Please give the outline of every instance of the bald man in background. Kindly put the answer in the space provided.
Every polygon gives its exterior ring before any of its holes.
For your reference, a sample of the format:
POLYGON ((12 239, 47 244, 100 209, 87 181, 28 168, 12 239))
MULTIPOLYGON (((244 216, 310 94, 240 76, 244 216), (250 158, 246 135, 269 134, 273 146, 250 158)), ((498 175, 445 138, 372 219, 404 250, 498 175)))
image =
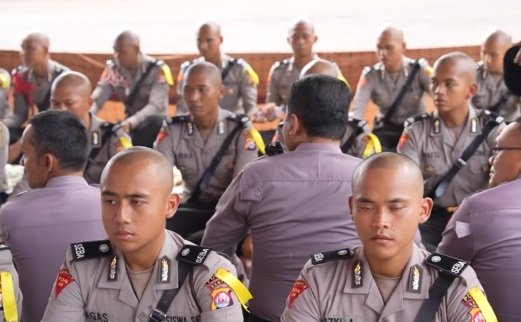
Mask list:
POLYGON ((16 69, 13 76, 14 92, 14 107, 12 112, 7 115, 3 121, 9 129, 10 133, 10 143, 14 144, 12 154, 16 157, 19 153, 19 143, 25 124, 31 116, 38 112, 49 109, 51 86, 54 80, 64 71, 69 69, 50 58, 50 42, 48 36, 42 33, 31 33, 24 38, 22 42, 20 55, 22 60, 21 66, 16 69))
POLYGON ((91 111, 95 114, 101 109, 106 101, 114 94, 125 106, 125 118, 120 124, 125 131, 131 135, 134 145, 152 147, 155 139, 167 114, 169 95, 169 86, 174 84, 169 67, 163 62, 145 54, 141 50, 139 36, 131 31, 125 31, 118 35, 114 43, 114 58, 108 61, 99 81, 92 94, 93 104, 91 111))
POLYGON ((197 31, 197 46, 201 57, 193 60, 182 62, 177 80, 177 95, 176 102, 178 115, 188 112, 188 104, 184 99, 184 81, 186 77, 186 71, 193 63, 205 61, 213 64, 219 68, 224 89, 223 97, 220 100, 219 104, 221 108, 236 113, 249 113, 257 106, 257 86, 259 82, 258 76, 252 68, 244 59, 232 57, 223 53, 220 49, 224 39, 221 33, 221 26, 217 23, 213 21, 209 21, 200 25, 197 31))
POLYGON ((90 81, 86 76, 78 72, 65 72, 56 79, 52 87, 51 96, 51 105, 53 109, 68 110, 77 116, 81 121, 87 130, 89 135, 90 151, 89 156, 84 173, 84 178, 91 184, 99 184, 102 170, 110 158, 118 152, 132 145, 130 137, 121 127, 105 121, 99 118, 89 110, 92 104, 91 94, 92 88, 90 81))
POLYGON ((378 111, 373 131, 379 138, 384 149, 394 151, 403 128, 404 121, 408 118, 426 112, 425 96, 429 93, 431 69, 425 59, 414 60, 404 55, 406 45, 402 31, 394 27, 386 27, 378 37, 377 46, 377 55, 379 62, 372 66, 368 66, 364 68, 360 77, 355 94, 351 104, 350 114, 357 119, 364 119, 366 109, 370 100, 377 105, 378 111), (404 91, 403 96, 399 98, 401 91, 404 91), (410 85, 406 85, 410 78, 410 85))
POLYGON ((422 114, 408 121, 398 146, 398 152, 405 154, 417 162, 423 172, 425 188, 425 195, 434 199, 434 206, 428 221, 419 226, 423 241, 429 251, 435 250, 441 239, 441 235, 452 214, 466 196, 487 187, 490 168, 488 162, 497 133, 504 127, 501 116, 497 118, 486 111, 478 111, 471 105, 471 99, 477 90, 476 77, 476 66, 474 60, 466 54, 454 51, 440 57, 434 65, 431 89, 436 109, 432 114, 422 114))
POLYGON ((519 96, 513 95, 505 85, 503 77, 503 59, 506 52, 512 45, 511 36, 500 30, 498 30, 487 37, 482 46, 481 53, 482 60, 478 63, 477 76, 478 90, 475 96, 473 97, 472 102, 478 109, 488 109, 505 117, 506 122, 510 122, 521 115, 521 100, 519 96))

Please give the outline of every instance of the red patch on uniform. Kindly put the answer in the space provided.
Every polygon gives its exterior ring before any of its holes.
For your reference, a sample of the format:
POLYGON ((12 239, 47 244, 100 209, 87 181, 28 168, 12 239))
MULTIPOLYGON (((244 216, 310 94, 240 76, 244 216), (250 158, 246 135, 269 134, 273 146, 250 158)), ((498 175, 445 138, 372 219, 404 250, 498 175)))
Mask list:
POLYGON ((68 285, 74 281, 73 276, 69 273, 68 269, 64 268, 65 269, 60 269, 60 270, 55 283, 55 297, 57 298, 61 291, 68 285))
POLYGON ((226 288, 221 288, 214 290, 211 294, 212 296, 211 311, 224 308, 229 307, 233 305, 233 301, 230 288, 224 287, 226 288))
POLYGON ((303 293, 303 291, 307 289, 308 287, 307 283, 303 280, 296 280, 294 283, 289 295, 288 302, 288 307, 292 307, 291 306, 296 299, 303 293))
POLYGON ((156 144, 160 144, 165 138, 169 136, 168 131, 164 128, 162 128, 158 134, 156 138, 156 144))
POLYGON ((483 315, 480 308, 479 307, 472 296, 468 293, 467 293, 462 300, 462 302, 469 310, 470 318, 470 322, 486 322, 486 320, 483 315))
POLYGON ((401 136, 399 140, 398 146, 398 150, 402 150, 405 144, 408 140, 409 138, 408 133, 404 132, 401 136))

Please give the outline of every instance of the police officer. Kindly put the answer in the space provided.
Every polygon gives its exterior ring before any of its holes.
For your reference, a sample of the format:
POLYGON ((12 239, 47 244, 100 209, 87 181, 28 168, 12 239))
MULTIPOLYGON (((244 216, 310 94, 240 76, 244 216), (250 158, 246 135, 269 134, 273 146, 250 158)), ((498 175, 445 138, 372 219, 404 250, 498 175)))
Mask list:
POLYGON ((423 198, 422 174, 416 163, 405 156, 393 153, 380 153, 367 158, 357 167, 353 175, 352 194, 349 198, 349 205, 356 229, 363 245, 354 249, 344 249, 314 254, 302 270, 287 299, 287 304, 281 322, 332 321, 353 322, 364 321, 497 321, 491 308, 484 295, 474 271, 463 261, 438 254, 431 255, 414 244, 413 239, 419 223, 427 221, 432 203, 431 198, 423 198), (439 296, 437 302, 430 289, 437 289, 439 296))
POLYGON ((4 69, 0 68, 0 118, 2 119, 6 116, 10 109, 9 106, 8 96, 10 88, 11 88, 11 77, 8 71, 4 69))
POLYGON ((434 208, 428 221, 420 226, 422 238, 428 249, 434 250, 441 239, 441 234, 452 213, 466 196, 486 187, 489 173, 488 158, 498 132, 505 124, 485 111, 479 112, 469 103, 477 89, 475 63, 467 54, 453 52, 442 56, 435 63, 431 89, 436 109, 432 114, 423 114, 410 120, 400 140, 398 151, 405 154, 417 162, 421 168, 425 179, 425 193, 434 199, 434 208))
POLYGON ((347 116, 346 102, 349 98, 349 91, 344 82, 330 76, 316 75, 298 81, 292 85, 288 109, 283 128, 284 140, 289 152, 259 159, 246 166, 221 197, 214 216, 209 221, 201 245, 212 247, 230 256, 234 255, 234 247, 249 230, 252 234, 253 248, 252 276, 250 286, 254 298, 251 303, 250 321, 279 321, 284 307, 284 300, 291 287, 291 281, 296 279, 310 252, 339 245, 350 247, 358 245, 359 241, 351 220, 346 215, 348 211, 346 199, 350 192, 351 174, 360 159, 341 153, 340 140, 345 132, 347 116))
POLYGON ((521 320, 521 308, 516 298, 521 285, 521 219, 519 215, 521 208, 521 200, 518 193, 521 188, 521 119, 518 119, 505 128, 497 138, 490 161, 492 167, 490 177, 490 189, 477 193, 464 199, 458 210, 452 217, 443 234, 443 238, 438 248, 439 252, 469 261, 483 285, 491 304, 502 322, 515 322, 521 320))
POLYGON ((387 27, 379 36, 377 46, 377 55, 380 61, 376 65, 364 67, 359 80, 355 95, 352 101, 350 112, 354 118, 363 119, 368 104, 371 99, 377 105, 378 111, 373 132, 379 137, 383 147, 387 150, 394 150, 403 129, 403 123, 407 118, 425 112, 426 107, 425 96, 428 92, 430 81, 430 67, 425 59, 414 60, 405 56, 404 52, 406 47, 402 31, 394 27, 387 27), (410 85, 407 85, 410 78, 410 85))
POLYGON ((212 21, 203 23, 198 29, 197 34, 197 47, 202 57, 189 61, 186 61, 181 64, 177 82, 177 114, 187 113, 188 109, 188 103, 184 98, 184 81, 186 77, 186 71, 193 63, 205 61, 213 64, 219 68, 224 86, 224 92, 219 104, 224 109, 238 113, 248 113, 256 107, 257 103, 257 86, 259 82, 258 76, 252 68, 245 60, 232 57, 221 52, 221 45, 223 41, 220 24, 212 21))
POLYGON ((209 249, 190 244, 174 233, 165 231, 165 219, 174 215, 180 199, 176 194, 171 194, 173 178, 170 164, 160 153, 144 147, 134 147, 122 151, 110 160, 103 172, 101 181, 102 217, 109 240, 86 242, 72 244, 60 269, 42 321, 105 321, 109 322, 148 321, 164 321, 239 322, 243 320, 241 304, 249 293, 234 275, 236 271, 229 261, 209 249))
POLYGON ((102 108, 104 103, 115 93, 118 98, 125 106, 125 118, 120 124, 125 131, 131 135, 134 144, 151 147, 167 113, 169 94, 169 85, 173 85, 173 80, 169 67, 162 61, 151 57, 141 52, 139 36, 130 31, 123 31, 116 39, 114 43, 114 59, 108 61, 99 81, 92 94, 93 104, 91 111, 95 114, 102 108))
POLYGON ((521 115, 521 101, 519 96, 515 96, 509 91, 504 82, 503 75, 503 58, 506 52, 512 45, 511 37, 503 31, 499 30, 493 33, 487 38, 482 46, 481 60, 478 64, 477 76, 478 90, 472 101, 475 107, 479 109, 486 109, 499 114, 505 117, 506 122, 511 122, 517 117, 521 115))
POLYGON ((0 242, 0 318, 0 322, 11 321, 16 322, 20 321, 21 310, 22 308, 22 294, 19 287, 19 281, 18 274, 14 266, 11 252, 6 244, 0 242))
POLYGON ((51 99, 51 108, 67 110, 78 116, 89 133, 90 149, 89 158, 83 175, 89 184, 99 184, 100 179, 103 168, 110 158, 122 149, 127 148, 131 146, 131 140, 128 134, 120 127, 100 119, 89 110, 92 104, 92 100, 90 97, 92 87, 89 79, 84 75, 78 72, 65 72, 56 79, 52 86, 51 99))
MULTIPOLYGON (((170 162, 179 169, 185 182, 185 189, 182 195, 183 207, 189 202, 191 207, 195 207, 205 211, 205 217, 212 216, 215 205, 226 188, 243 167, 247 163, 255 159, 258 152, 255 141, 244 127, 250 126, 247 117, 235 114, 220 107, 219 103, 225 90, 222 83, 219 69, 213 63, 200 61, 193 64, 187 69, 184 82, 183 95, 189 109, 189 114, 177 116, 168 121, 159 134, 155 144, 155 149, 163 153, 170 162), (220 160, 202 183, 202 179, 212 166, 213 161, 219 153, 220 160)), ((184 236, 204 228, 207 218, 203 219, 199 224, 195 224, 195 216, 189 217, 194 227, 187 227, 188 231, 181 227, 181 222, 175 223, 171 221, 180 221, 185 214, 181 210, 169 223, 168 228, 175 226, 174 230, 184 236)))
MULTIPOLYGON (((11 144, 18 142, 22 134, 24 123, 33 115, 37 112, 47 110, 49 106, 51 86, 55 78, 68 68, 51 59, 49 51, 49 38, 45 35, 41 33, 32 33, 25 37, 21 45, 21 51, 22 65, 18 68, 14 70, 13 82, 14 88, 14 105, 13 112, 8 114, 4 120, 11 133, 10 140, 11 144)), ((16 147, 18 148, 19 142, 16 147)))

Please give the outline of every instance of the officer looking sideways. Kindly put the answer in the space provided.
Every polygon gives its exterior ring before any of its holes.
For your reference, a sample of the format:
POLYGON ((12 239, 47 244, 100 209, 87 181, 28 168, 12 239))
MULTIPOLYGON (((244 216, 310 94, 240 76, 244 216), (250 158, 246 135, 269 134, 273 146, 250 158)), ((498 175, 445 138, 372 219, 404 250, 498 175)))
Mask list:
POLYGON ((421 171, 414 161, 405 156, 393 153, 385 152, 368 157, 355 169, 352 182, 352 194, 349 198, 349 205, 355 226, 363 245, 354 249, 343 249, 315 254, 304 267, 299 277, 295 282, 287 300, 287 305, 280 321, 287 322, 303 322, 336 321, 348 322, 385 321, 427 321, 432 322, 497 321, 472 268, 466 262, 439 254, 431 254, 417 247, 413 241, 418 225, 428 220, 432 199, 423 197, 423 180, 421 171), (435 296, 433 289, 439 291, 439 297, 435 296))
POLYGON ((422 239, 428 250, 435 250, 441 239, 441 235, 451 215, 466 196, 486 187, 489 175, 488 159, 498 133, 504 126, 501 117, 497 118, 486 111, 478 112, 472 105, 470 101, 477 89, 475 61, 465 53, 453 52, 442 56, 435 62, 431 88, 436 110, 430 114, 423 114, 409 120, 398 145, 398 152, 405 154, 417 162, 422 170, 425 180, 425 195, 434 199, 434 205, 430 218, 420 228, 422 239))
POLYGON ((60 269, 42 322, 78 321, 105 321, 109 322, 150 321, 156 322, 165 321, 239 322, 243 319, 240 303, 248 300, 248 291, 234 276, 235 270, 229 261, 209 249, 190 244, 174 233, 165 231, 165 219, 174 215, 180 199, 176 194, 171 194, 173 178, 171 164, 159 152, 143 147, 133 147, 119 153, 110 160, 103 172, 101 180, 102 219, 109 240, 93 241, 72 244, 60 269))

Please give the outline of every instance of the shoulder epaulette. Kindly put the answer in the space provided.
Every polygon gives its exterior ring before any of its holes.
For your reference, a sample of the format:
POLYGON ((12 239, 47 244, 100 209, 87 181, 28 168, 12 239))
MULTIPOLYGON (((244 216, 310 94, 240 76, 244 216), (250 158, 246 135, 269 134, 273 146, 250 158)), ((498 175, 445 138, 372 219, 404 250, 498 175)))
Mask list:
POLYGON ((188 60, 184 62, 180 65, 180 70, 184 72, 185 70, 195 62, 195 58, 194 60, 188 60))
POLYGON ((185 245, 178 254, 176 258, 178 260, 187 263, 191 265, 196 266, 203 264, 209 255, 212 250, 210 248, 206 248, 195 245, 185 245))
POLYGON ((364 75, 365 75, 369 73, 374 69, 377 68, 374 65, 372 66, 367 66, 363 68, 362 73, 364 75))
POLYGON ((311 260, 313 265, 321 264, 327 262, 340 260, 352 258, 353 254, 351 250, 349 249, 341 249, 339 250, 331 251, 327 252, 323 252, 314 254, 311 256, 311 260))
POLYGON ((92 241, 76 243, 71 244, 72 261, 74 262, 102 257, 107 257, 113 255, 112 247, 109 240, 99 240, 97 241, 92 241))
POLYGON ((353 127, 363 130, 365 126, 367 123, 366 121, 358 119, 351 117, 349 117, 348 120, 348 124, 352 126, 353 127))
POLYGON ((103 130, 108 131, 114 131, 118 129, 116 126, 116 124, 109 122, 103 122, 100 126, 103 130))
POLYGON ((479 117, 484 119, 484 123, 488 123, 491 122, 496 124, 497 125, 502 124, 500 123, 504 122, 504 117, 501 116, 490 111, 491 110, 483 109, 479 115, 479 117))
POLYGON ((0 242, 0 251, 6 250, 10 250, 9 249, 8 245, 2 242, 0 242))
POLYGON ((268 156, 273 156, 281 154, 285 153, 284 152, 284 150, 280 142, 276 141, 278 142, 272 143, 270 144, 265 147, 265 155, 268 156))
POLYGON ((463 260, 445 255, 437 253, 432 253, 426 258, 425 263, 430 266, 436 269, 441 273, 447 274, 458 277, 469 264, 469 263, 463 260))
POLYGON ((415 123, 432 117, 432 114, 428 113, 423 113, 418 115, 410 117, 404 122, 404 126, 407 127, 415 123))
POLYGON ((242 114, 233 114, 235 115, 228 116, 226 119, 230 120, 239 124, 244 125, 248 123, 249 121, 249 119, 246 115, 242 114))
POLYGON ((175 116, 169 119, 168 124, 172 124, 183 123, 188 122, 190 119, 189 114, 185 114, 187 115, 181 115, 175 116))

